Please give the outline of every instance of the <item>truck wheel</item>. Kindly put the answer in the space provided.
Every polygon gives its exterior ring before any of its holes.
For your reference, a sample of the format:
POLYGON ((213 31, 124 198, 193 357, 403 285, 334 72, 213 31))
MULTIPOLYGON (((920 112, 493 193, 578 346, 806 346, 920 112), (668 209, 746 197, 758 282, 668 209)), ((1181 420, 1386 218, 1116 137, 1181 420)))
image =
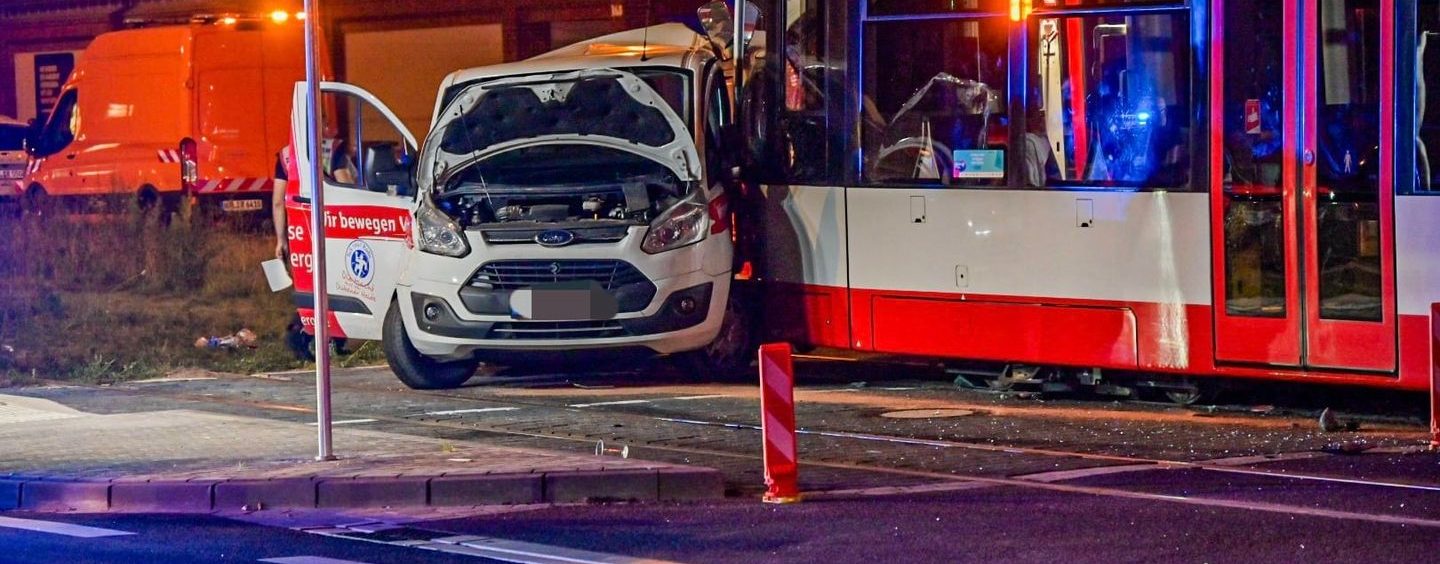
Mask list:
POLYGON ((744 288, 733 282, 725 310, 720 331, 714 340, 702 348, 677 355, 683 367, 702 377, 721 378, 738 378, 746 376, 757 353, 755 343, 754 312, 744 288))
POLYGON ((382 347, 389 366, 401 382, 413 389, 455 389, 467 381, 479 370, 480 362, 474 359, 446 362, 438 361, 422 354, 414 348, 405 329, 398 303, 392 303, 386 315, 382 330, 382 347))
POLYGON ((21 198, 21 208, 25 215, 38 216, 49 214, 52 208, 52 204, 48 195, 43 187, 37 184, 32 184, 21 198))

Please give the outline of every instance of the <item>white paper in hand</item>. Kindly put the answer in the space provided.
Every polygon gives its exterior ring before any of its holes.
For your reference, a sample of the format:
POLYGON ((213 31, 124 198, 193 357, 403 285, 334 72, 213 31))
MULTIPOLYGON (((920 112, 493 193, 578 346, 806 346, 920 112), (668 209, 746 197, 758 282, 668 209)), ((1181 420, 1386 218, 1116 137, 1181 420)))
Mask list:
POLYGON ((271 259, 262 263, 262 267, 272 292, 277 292, 286 289, 292 285, 292 281, 289 275, 286 266, 282 260, 278 259, 271 259))

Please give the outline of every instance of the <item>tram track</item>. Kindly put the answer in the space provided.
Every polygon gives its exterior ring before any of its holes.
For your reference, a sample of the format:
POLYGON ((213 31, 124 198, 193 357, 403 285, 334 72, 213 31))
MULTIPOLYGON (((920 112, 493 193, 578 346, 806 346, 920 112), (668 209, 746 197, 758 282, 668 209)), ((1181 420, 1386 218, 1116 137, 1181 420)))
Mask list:
MULTIPOLYGON (((814 456, 802 460, 802 467, 832 469, 925 480, 932 486, 886 488, 898 493, 921 492, 930 489, 1005 487, 1173 504, 1424 527, 1440 529, 1440 520, 1386 512, 1362 512, 1240 499, 1168 494, 1118 487, 1075 484, 1028 475, 1001 476, 931 470, 814 456)), ((1079 452, 983 445, 892 436, 836 432, 813 433, 835 440, 891 443, 908 448, 974 449, 1015 455, 1077 458, 1116 465, 1115 470, 1134 472, 1181 469, 1230 471, 1276 479, 1336 483, 1425 494, 1440 492, 1440 487, 1396 482, 1358 480, 1247 468, 1240 469, 1199 462, 1088 454, 1079 452)), ((565 442, 577 445, 595 443, 594 437, 540 430, 532 425, 527 431, 471 420, 453 421, 341 408, 336 417, 369 419, 382 423, 565 442)), ((108 387, 107 391, 182 401, 288 413, 314 413, 313 406, 277 401, 255 400, 131 387, 108 387)), ((751 462, 759 466, 763 458, 757 452, 749 452, 672 444, 665 438, 631 446, 642 458, 648 453, 685 457, 696 456, 751 462)), ((478 402, 576 412, 583 410, 535 402, 510 402, 503 400, 468 397, 440 392, 390 392, 414 394, 452 401, 478 402)), ((608 411, 598 414, 634 422, 642 420, 693 426, 714 426, 749 431, 755 427, 692 420, 684 421, 624 412, 608 411)), ((847 495, 867 495, 861 490, 853 490, 847 495)), ((353 391, 357 386, 342 386, 353 391)))
MULTIPOLYGON (((618 422, 659 423, 757 432, 756 446, 760 426, 753 424, 659 416, 605 408, 628 406, 628 402, 587 404, 593 407, 581 408, 509 397, 480 397, 441 391, 402 390, 381 385, 347 382, 334 384, 336 390, 412 398, 418 397, 483 406, 478 408, 400 415, 345 409, 341 410, 346 418, 548 440, 557 440, 593 445, 603 433, 578 436, 570 433, 541 431, 534 428, 519 429, 471 420, 445 420, 445 416, 472 413, 513 411, 517 409, 548 410, 581 413, 618 422)), ((1231 460, 1200 461, 1106 454, 1081 451, 867 433, 802 428, 796 432, 800 435, 863 443, 874 443, 931 449, 953 449, 1009 455, 1062 459, 1143 469, 1194 469, 1214 472, 1431 492, 1440 492, 1440 486, 1381 480, 1366 480, 1237 466, 1231 460)), ((293 413, 314 413, 314 406, 279 402, 218 397, 214 395, 187 394, 127 387, 120 389, 137 394, 166 397, 171 399, 293 413)), ((931 479, 975 479, 976 475, 958 478, 958 474, 921 469, 871 464, 850 460, 834 461, 828 455, 825 460, 802 460, 802 465, 931 479)), ((655 451, 760 461, 759 449, 749 453, 664 443, 667 439, 658 439, 634 446, 655 451)), ((1285 457, 1252 456, 1243 458, 1258 464, 1285 457)), ((274 380, 293 385, 309 385, 306 381, 274 380)))

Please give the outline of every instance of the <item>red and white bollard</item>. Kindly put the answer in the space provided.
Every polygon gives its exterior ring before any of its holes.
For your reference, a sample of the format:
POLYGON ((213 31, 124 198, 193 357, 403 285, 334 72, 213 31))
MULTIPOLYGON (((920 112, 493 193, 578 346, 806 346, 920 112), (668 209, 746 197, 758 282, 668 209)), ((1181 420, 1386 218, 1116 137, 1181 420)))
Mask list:
POLYGON ((1440 451, 1440 303, 1432 304, 1431 330, 1432 346, 1431 350, 1432 358, 1430 389, 1431 408, 1430 425, 1431 436, 1429 448, 1433 451, 1440 451))
POLYGON ((759 372, 761 387, 762 431, 764 438, 763 460, 767 490, 762 498, 765 503, 792 503, 800 501, 800 493, 798 487, 798 462, 794 402, 794 378, 791 348, 788 342, 762 345, 759 351, 759 372))

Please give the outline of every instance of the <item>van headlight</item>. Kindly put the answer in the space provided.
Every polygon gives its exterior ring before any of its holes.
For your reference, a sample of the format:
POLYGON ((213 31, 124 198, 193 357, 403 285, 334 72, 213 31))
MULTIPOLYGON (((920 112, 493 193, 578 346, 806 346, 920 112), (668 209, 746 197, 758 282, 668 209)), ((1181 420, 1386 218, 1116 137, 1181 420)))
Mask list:
POLYGON ((462 228, 452 219, 438 209, 427 203, 419 207, 416 218, 418 230, 418 245, 421 251, 438 255, 459 258, 468 255, 470 249, 462 228))
POLYGON ((641 247, 645 253, 655 254, 691 245, 702 241, 707 235, 708 212, 701 191, 696 190, 695 194, 686 198, 661 214, 651 225, 647 232, 641 247))

